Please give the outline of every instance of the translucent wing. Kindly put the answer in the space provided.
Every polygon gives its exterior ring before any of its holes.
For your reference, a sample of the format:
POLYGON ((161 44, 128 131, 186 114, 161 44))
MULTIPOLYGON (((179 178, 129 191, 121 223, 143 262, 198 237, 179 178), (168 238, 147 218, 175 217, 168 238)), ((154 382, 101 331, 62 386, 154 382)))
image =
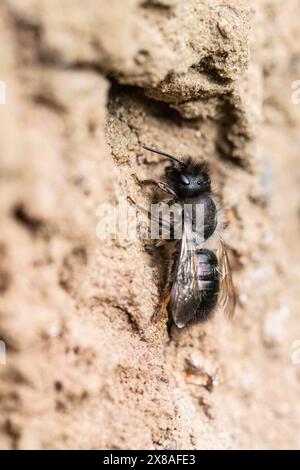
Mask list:
POLYGON ((220 239, 219 244, 219 255, 218 257, 221 271, 219 301, 222 306, 224 310, 224 314, 230 319, 232 319, 234 314, 236 303, 236 297, 232 279, 232 275, 225 244, 221 237, 220 239))
POLYGON ((173 319, 178 328, 182 328, 196 315, 198 306, 201 299, 201 290, 200 292, 197 276, 197 254, 196 249, 199 249, 199 244, 192 234, 192 230, 189 223, 184 225, 183 236, 181 242, 180 252, 176 268, 175 280, 174 280, 171 292, 171 309, 173 319))

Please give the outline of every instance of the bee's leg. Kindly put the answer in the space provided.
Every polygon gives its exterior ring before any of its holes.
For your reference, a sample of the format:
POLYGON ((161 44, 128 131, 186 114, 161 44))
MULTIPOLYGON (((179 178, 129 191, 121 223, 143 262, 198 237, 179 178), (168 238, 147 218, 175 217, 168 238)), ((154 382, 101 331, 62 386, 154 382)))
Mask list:
MULTIPOLYGON (((137 204, 135 202, 129 195, 127 198, 130 203, 131 204, 147 216, 150 222, 154 221, 158 223, 160 228, 161 227, 167 229, 170 234, 174 233, 174 225, 173 223, 156 216, 148 210, 144 208, 144 207, 137 204)), ((162 245, 167 241, 173 241, 171 237, 170 239, 159 239, 157 242, 157 246, 161 246, 162 245)), ((150 236, 151 238, 151 231, 149 231, 150 236)))
POLYGON ((171 299, 172 286, 174 278, 174 275, 177 257, 176 256, 177 250, 174 250, 173 256, 174 258, 169 264, 166 281, 158 306, 152 318, 152 321, 155 322, 161 321, 167 325, 171 322, 170 313, 168 310, 168 307, 170 303, 171 299))
POLYGON ((172 224, 169 222, 153 215, 150 211, 144 208, 144 207, 137 204, 136 203, 129 195, 127 198, 128 202, 135 207, 147 216, 149 221, 151 222, 153 220, 159 223, 159 226, 171 229, 172 228, 172 224))
POLYGON ((175 198, 177 197, 177 195, 173 188, 171 188, 167 183, 160 181, 151 179, 147 179, 145 180, 140 180, 139 183, 142 184, 148 185, 151 184, 155 185, 163 191, 171 195, 175 198))
MULTIPOLYGON (((144 246, 145 250, 150 254, 153 254, 155 249, 165 245, 169 240, 166 240, 162 239, 160 240, 155 240, 155 242, 153 243, 145 243, 144 246)), ((149 236, 151 239, 151 232, 149 229, 149 236)))
POLYGON ((162 322, 167 323, 169 316, 168 310, 167 308, 170 302, 171 296, 171 291, 165 293, 161 299, 158 307, 154 313, 152 317, 152 321, 155 323, 159 321, 164 321, 162 322))
POLYGON ((171 243, 175 241, 171 239, 160 239, 158 240, 157 240, 153 243, 148 243, 144 245, 145 250, 150 254, 153 254, 155 249, 164 246, 168 243, 171 243))
MULTIPOLYGON (((167 229, 170 234, 174 233, 174 224, 170 223, 170 222, 155 216, 149 211, 143 207, 139 205, 137 205, 133 199, 129 196, 127 198, 130 203, 131 204, 147 216, 149 221, 151 222, 153 220, 159 224, 159 227, 163 227, 167 229)), ((154 249, 160 247, 164 245, 168 242, 170 242, 175 241, 171 238, 169 239, 156 239, 154 243, 145 243, 144 247, 146 251, 150 254, 154 253, 154 249)), ((151 239, 151 230, 149 226, 148 230, 148 234, 150 239, 151 239)))
POLYGON ((155 248, 157 248, 163 246, 168 242, 172 241, 173 240, 165 239, 159 239, 161 240, 156 240, 154 244, 155 248))

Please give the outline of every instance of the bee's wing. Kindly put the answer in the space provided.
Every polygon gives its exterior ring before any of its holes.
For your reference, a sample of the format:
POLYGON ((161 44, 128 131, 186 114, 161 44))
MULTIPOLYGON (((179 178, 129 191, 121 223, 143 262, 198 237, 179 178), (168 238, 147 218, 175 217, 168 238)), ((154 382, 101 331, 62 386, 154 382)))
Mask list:
POLYGON ((226 246, 221 236, 219 241, 218 258, 221 271, 219 301, 222 306, 224 310, 224 314, 230 319, 232 319, 234 314, 236 303, 236 296, 233 284, 231 270, 226 249, 226 246))
POLYGON ((190 224, 185 224, 182 237, 179 257, 177 263, 175 277, 172 287, 171 294, 171 307, 173 319, 177 327, 181 328, 193 318, 197 312, 197 308, 199 304, 201 293, 198 283, 197 276, 197 257, 196 248, 198 248, 196 241, 192 237, 190 224))

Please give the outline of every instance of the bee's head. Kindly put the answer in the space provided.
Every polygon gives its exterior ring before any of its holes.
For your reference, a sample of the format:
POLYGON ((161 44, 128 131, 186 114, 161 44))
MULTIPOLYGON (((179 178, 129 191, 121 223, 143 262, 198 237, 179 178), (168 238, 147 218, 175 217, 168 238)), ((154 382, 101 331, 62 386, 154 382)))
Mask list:
POLYGON ((180 166, 176 165, 169 166, 166 170, 166 178, 168 182, 174 189, 177 195, 181 198, 194 197, 204 193, 207 193, 211 191, 211 182, 210 178, 203 165, 195 163, 189 160, 185 164, 180 166))
POLYGON ((195 162, 191 159, 187 159, 186 161, 181 161, 171 155, 168 154, 159 150, 148 147, 144 147, 145 149, 162 155, 171 160, 172 164, 166 168, 165 175, 168 183, 179 198, 183 198, 194 197, 211 191, 211 181, 209 175, 209 168, 206 162, 199 163, 195 162))

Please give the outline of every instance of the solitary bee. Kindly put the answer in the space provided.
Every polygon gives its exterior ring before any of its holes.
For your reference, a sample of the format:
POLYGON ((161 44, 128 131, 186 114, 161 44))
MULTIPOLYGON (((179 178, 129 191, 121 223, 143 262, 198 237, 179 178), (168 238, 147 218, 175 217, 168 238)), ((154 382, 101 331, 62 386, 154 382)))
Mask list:
MULTIPOLYGON (((145 146, 144 149, 161 155, 170 160, 170 165, 165 170, 165 181, 147 180, 143 182, 154 184, 172 197, 167 204, 179 203, 184 211, 185 205, 189 204, 193 209, 189 218, 185 218, 181 238, 178 242, 179 247, 170 270, 170 276, 160 306, 160 310, 166 310, 178 328, 183 328, 187 323, 198 322, 205 322, 210 318, 217 305, 218 301, 222 304, 225 315, 231 319, 233 315, 236 303, 230 267, 225 245, 221 235, 219 226, 223 224, 218 219, 218 212, 214 196, 212 194, 208 163, 197 163, 190 158, 184 161, 159 150, 145 146), (203 206, 203 225, 201 238, 192 235, 195 210, 199 204, 203 206)), ((151 218, 151 214, 129 198, 132 203, 151 218)), ((168 222, 161 220, 163 224, 168 222)), ((171 226, 172 232, 175 226, 171 226)), ((171 237, 169 241, 175 241, 171 237)))

